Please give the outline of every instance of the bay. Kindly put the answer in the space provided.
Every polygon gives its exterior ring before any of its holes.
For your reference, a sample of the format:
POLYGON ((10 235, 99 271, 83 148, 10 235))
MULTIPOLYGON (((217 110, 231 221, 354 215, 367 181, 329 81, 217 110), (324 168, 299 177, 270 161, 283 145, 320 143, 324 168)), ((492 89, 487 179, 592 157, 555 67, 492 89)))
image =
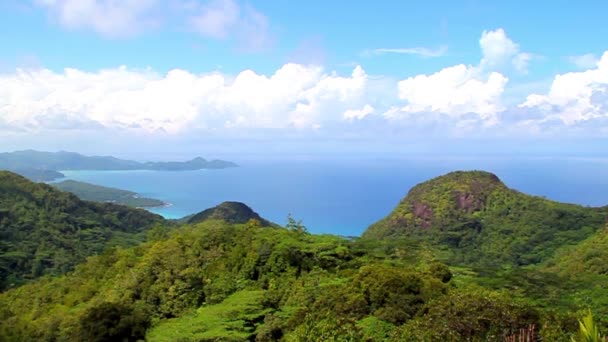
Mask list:
POLYGON ((411 187, 418 183, 451 171, 480 169, 495 173, 509 186, 523 192, 546 197, 554 200, 592 206, 608 205, 608 163, 607 159, 559 158, 510 158, 498 157, 468 158, 441 157, 398 159, 291 160, 257 161, 253 160, 237 161, 241 167, 221 170, 168 171, 63 171, 67 178, 75 180, 133 191, 145 197, 156 198, 172 204, 167 207, 149 209, 168 218, 180 218, 200 211, 228 200, 244 202, 264 217, 279 224, 285 224, 288 213, 299 219, 312 233, 327 233, 358 237, 370 224, 387 215, 407 193, 411 187))

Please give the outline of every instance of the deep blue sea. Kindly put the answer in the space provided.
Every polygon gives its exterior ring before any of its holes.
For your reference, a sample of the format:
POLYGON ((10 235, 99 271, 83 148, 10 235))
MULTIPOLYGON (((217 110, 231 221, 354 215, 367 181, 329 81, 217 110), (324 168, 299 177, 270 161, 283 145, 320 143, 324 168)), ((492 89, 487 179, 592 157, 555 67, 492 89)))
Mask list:
POLYGON ((509 186, 524 192, 560 201, 595 206, 608 204, 608 159, 558 158, 423 158, 392 160, 382 159, 347 160, 251 161, 237 161, 241 167, 231 169, 169 172, 159 171, 65 171, 66 178, 134 191, 144 196, 155 198, 171 203, 169 207, 151 209, 167 218, 179 218, 216 205, 227 200, 240 201, 249 205, 263 217, 280 224, 285 224, 290 213, 297 219, 302 219, 305 226, 313 233, 327 233, 343 235, 359 235, 372 223, 387 215, 415 184, 450 171, 479 169, 494 172, 509 186))

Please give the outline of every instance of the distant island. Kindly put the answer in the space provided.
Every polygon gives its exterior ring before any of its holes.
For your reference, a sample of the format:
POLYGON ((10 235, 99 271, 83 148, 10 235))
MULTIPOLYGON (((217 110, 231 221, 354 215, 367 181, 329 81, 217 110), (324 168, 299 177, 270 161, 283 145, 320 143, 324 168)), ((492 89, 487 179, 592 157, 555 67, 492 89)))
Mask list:
POLYGON ((120 159, 109 156, 85 156, 77 153, 64 151, 56 152, 44 152, 32 150, 26 150, 4 153, 0 153, 0 169, 10 170, 36 181, 50 181, 63 178, 62 170, 97 170, 101 171, 132 170, 144 170, 175 171, 209 169, 223 169, 239 166, 233 162, 221 160, 209 160, 199 157, 183 162, 142 162, 120 159))
POLYGON ((97 202, 107 202, 124 205, 137 208, 147 208, 165 206, 168 204, 160 200, 142 197, 141 197, 136 193, 130 191, 96 185, 88 183, 70 180, 66 180, 61 182, 50 184, 52 186, 62 191, 70 192, 79 197, 79 199, 97 202))

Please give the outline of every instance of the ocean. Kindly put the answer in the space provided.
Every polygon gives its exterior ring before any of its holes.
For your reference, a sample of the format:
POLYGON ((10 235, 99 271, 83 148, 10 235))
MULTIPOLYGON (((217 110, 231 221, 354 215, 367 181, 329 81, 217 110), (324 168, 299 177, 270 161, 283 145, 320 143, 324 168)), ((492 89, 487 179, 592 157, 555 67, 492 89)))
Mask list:
POLYGON ((608 159, 562 158, 507 158, 495 157, 473 158, 447 157, 404 159, 239 161, 240 167, 220 170, 174 171, 64 171, 66 178, 133 191, 141 195, 169 202, 171 206, 150 210, 167 218, 179 218, 198 212, 227 200, 244 202, 265 218, 280 224, 286 224, 288 214, 299 220, 313 233, 326 233, 357 237, 371 224, 387 215, 407 193, 410 188, 418 183, 454 170, 483 170, 495 173, 509 186, 523 192, 559 201, 592 206, 608 205, 608 159))

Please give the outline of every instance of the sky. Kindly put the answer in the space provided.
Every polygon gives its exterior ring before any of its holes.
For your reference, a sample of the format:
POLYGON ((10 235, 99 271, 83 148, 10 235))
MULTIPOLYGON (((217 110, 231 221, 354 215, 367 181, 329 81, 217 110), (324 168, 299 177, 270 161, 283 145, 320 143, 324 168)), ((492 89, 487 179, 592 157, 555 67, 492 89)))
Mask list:
POLYGON ((608 45, 607 2, 599 0, 507 1, 421 1, 153 0, 1 0, 0 5, 0 151, 25 149, 66 150, 92 154, 113 154, 121 157, 179 159, 199 155, 217 157, 472 155, 608 156, 608 45))

